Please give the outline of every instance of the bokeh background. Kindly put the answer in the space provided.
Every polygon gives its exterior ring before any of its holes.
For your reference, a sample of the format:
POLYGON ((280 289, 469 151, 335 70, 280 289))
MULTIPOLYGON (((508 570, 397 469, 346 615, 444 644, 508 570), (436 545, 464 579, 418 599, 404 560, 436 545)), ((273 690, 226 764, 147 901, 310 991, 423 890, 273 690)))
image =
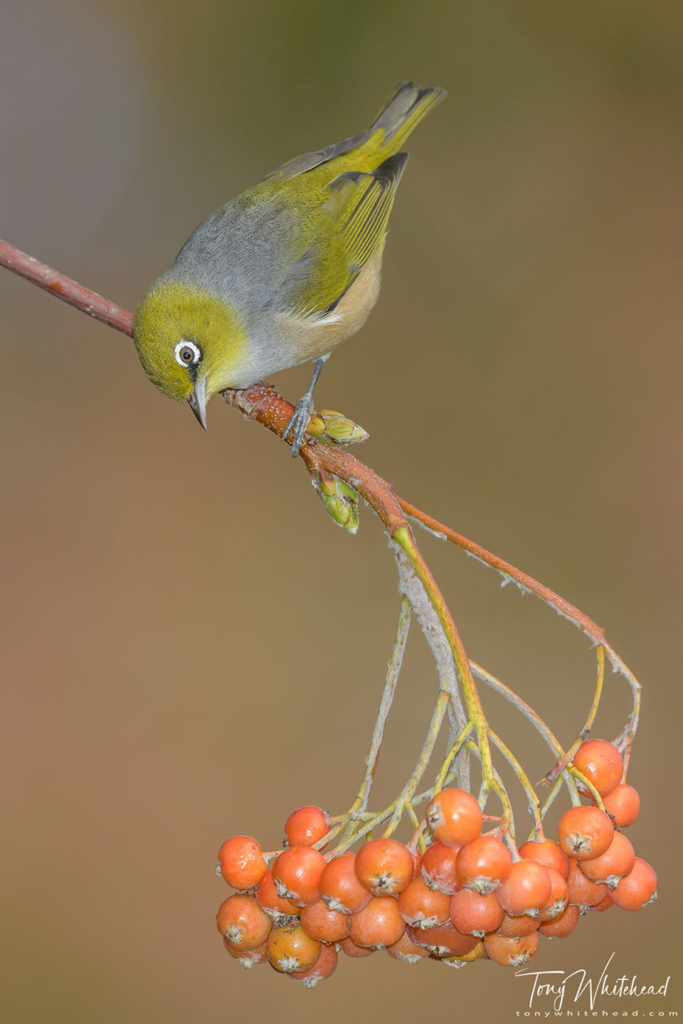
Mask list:
MULTIPOLYGON (((207 213, 289 157, 364 128, 395 83, 406 78, 447 87, 450 98, 417 130, 392 220, 381 301, 363 332, 335 354, 317 391, 320 407, 342 408, 370 431, 362 456, 410 499, 547 582, 594 617, 644 684, 643 718, 630 774, 644 800, 633 843, 660 871, 662 899, 639 916, 615 910, 586 919, 570 940, 543 944, 538 969, 599 971, 614 951, 613 972, 659 985, 671 974, 668 998, 643 1004, 603 999, 598 1008, 680 1010, 680 732, 681 428, 683 9, 677 2, 522 2, 234 2, 3 0, 0 12, 0 184, 3 236, 131 309, 207 213)), ((311 801, 338 813, 349 804, 359 781, 398 608, 394 569, 380 530, 366 511, 356 539, 333 527, 300 467, 270 435, 213 401, 208 433, 147 383, 130 341, 3 272, 0 276, 2 467, 2 940, 0 999, 6 1021, 33 1022, 329 1021, 450 1017, 481 1021, 512 1019, 529 1001, 529 982, 484 962, 456 974, 430 962, 411 969, 381 955, 341 965, 333 980, 310 993, 265 968, 243 973, 224 953, 212 919, 226 888, 213 874, 216 849, 227 835, 247 831, 276 848, 289 811, 311 801)), ((449 598, 468 650, 535 704, 568 744, 584 720, 593 686, 593 654, 567 623, 471 560, 424 534, 424 550, 449 598)), ((378 807, 398 789, 418 752, 436 686, 431 660, 416 629, 378 781, 378 807)), ((485 698, 493 720, 538 778, 550 765, 536 738, 498 701, 485 698)), ((625 686, 611 676, 597 734, 614 735, 629 709, 625 686)), ((300 395, 309 371, 298 369, 276 381, 290 399, 300 395)))

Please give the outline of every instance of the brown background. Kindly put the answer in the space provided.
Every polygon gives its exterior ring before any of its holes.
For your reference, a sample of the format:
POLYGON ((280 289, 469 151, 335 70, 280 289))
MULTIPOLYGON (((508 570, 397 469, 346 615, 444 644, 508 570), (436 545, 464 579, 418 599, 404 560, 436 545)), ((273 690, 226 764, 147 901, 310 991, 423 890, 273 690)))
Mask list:
MULTIPOLYGON (((317 393, 320 405, 342 408, 371 431, 362 455, 407 497, 546 581, 597 619, 644 684, 644 712, 630 776, 644 797, 633 843, 660 871, 662 899, 643 913, 594 915, 566 942, 545 943, 538 969, 599 971, 614 951, 612 972, 657 985, 673 973, 668 998, 643 1008, 682 1009, 676 952, 680 945, 680 451, 683 11, 676 2, 326 3, 3 1, 0 30, 0 187, 4 237, 131 309, 203 216, 287 158, 364 128, 394 83, 408 77, 449 88, 449 99, 416 133, 392 222, 381 301, 365 330, 333 357, 317 393)), ((212 921, 226 888, 213 874, 215 851, 228 834, 250 832, 274 848, 290 809, 314 801, 337 813, 350 803, 359 779, 398 608, 394 572, 381 532, 366 511, 355 540, 332 526, 299 465, 265 432, 212 402, 208 433, 147 383, 129 341, 4 273, 0 277, 2 463, 3 897, 0 999, 7 1021, 62 1022, 314 1021, 514 1018, 529 999, 529 982, 484 962, 457 974, 429 962, 412 969, 380 956, 342 964, 333 980, 311 993, 266 969, 246 973, 227 960, 212 921)), ((425 535, 424 544, 472 654, 521 691, 569 743, 586 716, 594 668, 588 645, 561 620, 466 557, 425 535)), ((418 751, 436 685, 431 664, 416 630, 378 784, 377 807, 398 790, 418 751)), ((536 738, 496 701, 486 698, 493 720, 538 778, 550 765, 536 738)), ((611 676, 597 734, 614 735, 629 706, 624 686, 611 676)), ((288 397, 300 395, 307 370, 277 380, 288 397)))

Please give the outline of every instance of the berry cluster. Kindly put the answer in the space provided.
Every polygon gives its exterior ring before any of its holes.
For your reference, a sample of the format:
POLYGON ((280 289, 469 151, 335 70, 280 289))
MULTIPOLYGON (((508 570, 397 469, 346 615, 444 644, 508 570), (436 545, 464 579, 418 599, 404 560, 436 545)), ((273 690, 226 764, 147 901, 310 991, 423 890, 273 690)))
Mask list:
POLYGON ((598 740, 582 744, 573 763, 604 800, 605 812, 594 804, 571 807, 560 818, 557 842, 544 838, 529 840, 517 850, 507 834, 482 834, 484 817, 475 798, 463 790, 447 787, 436 794, 427 806, 425 818, 431 842, 420 853, 416 845, 421 828, 408 846, 390 837, 370 839, 355 854, 349 850, 320 853, 329 832, 329 819, 319 807, 307 806, 294 811, 285 825, 287 847, 278 854, 264 854, 257 840, 244 836, 231 837, 221 846, 217 871, 238 892, 221 903, 216 920, 228 952, 246 967, 263 962, 311 987, 334 973, 339 951, 350 957, 363 957, 383 948, 391 957, 413 963, 427 956, 456 967, 483 957, 502 965, 519 966, 535 956, 539 936, 560 937, 570 934, 582 913, 605 910, 614 905, 636 911, 656 897, 656 874, 646 862, 636 858, 630 842, 619 829, 633 822, 638 812, 638 793, 622 782, 621 755, 611 744, 598 740))

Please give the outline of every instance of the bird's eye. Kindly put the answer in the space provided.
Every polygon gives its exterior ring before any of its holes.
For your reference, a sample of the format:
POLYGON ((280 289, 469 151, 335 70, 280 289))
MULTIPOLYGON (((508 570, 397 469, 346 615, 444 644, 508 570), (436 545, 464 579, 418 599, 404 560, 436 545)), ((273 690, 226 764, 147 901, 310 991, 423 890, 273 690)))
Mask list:
POLYGON ((184 367, 190 367, 196 365, 201 358, 202 354, 200 349, 193 341, 182 340, 175 346, 175 357, 177 362, 184 367))

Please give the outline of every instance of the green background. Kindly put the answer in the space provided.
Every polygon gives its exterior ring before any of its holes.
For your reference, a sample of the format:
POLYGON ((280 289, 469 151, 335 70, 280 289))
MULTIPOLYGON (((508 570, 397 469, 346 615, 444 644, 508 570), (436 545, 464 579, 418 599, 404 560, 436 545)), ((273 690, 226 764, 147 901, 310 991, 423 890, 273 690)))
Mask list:
MULTIPOLYGON (((683 7, 675 2, 261 2, 86 2, 4 0, 0 14, 0 234, 131 310, 195 226, 213 209, 288 158, 365 128, 395 83, 407 78, 448 88, 449 98, 410 139, 411 159, 393 212, 380 302, 364 330, 334 355, 316 392, 319 406, 343 409, 371 433, 361 455, 404 496, 539 577, 594 617, 644 684, 643 723, 635 745, 631 778, 644 798, 633 844, 660 873, 661 899, 642 913, 589 915, 570 939, 543 944, 537 969, 599 972, 613 951, 612 976, 637 972, 644 985, 672 980, 665 1000, 599 1001, 598 1008, 680 1010, 680 733, 681 427, 683 7)), ((456 973, 430 961, 411 968, 382 955, 342 963, 333 979, 311 993, 266 968, 244 972, 225 955, 212 918, 227 889, 212 873, 216 850, 226 836, 246 831, 275 849, 290 810, 310 801, 338 814, 351 802, 359 781, 398 609, 394 569, 380 530, 366 511, 355 539, 332 526, 301 468, 272 437, 213 400, 205 435, 188 410, 163 398, 145 379, 129 341, 3 272, 0 276, 2 467, 2 848, 4 868, 0 1005, 11 1022, 365 1021, 512 1020, 529 1002, 529 982, 486 962, 456 973)), ((470 559, 424 535, 423 548, 444 588, 469 652, 521 692, 569 744, 586 717, 593 681, 592 652, 568 624, 470 559)), ((378 783, 377 807, 397 792, 418 753, 436 687, 431 659, 415 629, 378 783)), ((551 766, 535 735, 486 694, 491 718, 537 779, 551 766)), ((610 674, 596 735, 614 736, 629 709, 625 686, 610 674)), ((281 374, 276 383, 293 400, 303 391, 308 370, 281 374)))

